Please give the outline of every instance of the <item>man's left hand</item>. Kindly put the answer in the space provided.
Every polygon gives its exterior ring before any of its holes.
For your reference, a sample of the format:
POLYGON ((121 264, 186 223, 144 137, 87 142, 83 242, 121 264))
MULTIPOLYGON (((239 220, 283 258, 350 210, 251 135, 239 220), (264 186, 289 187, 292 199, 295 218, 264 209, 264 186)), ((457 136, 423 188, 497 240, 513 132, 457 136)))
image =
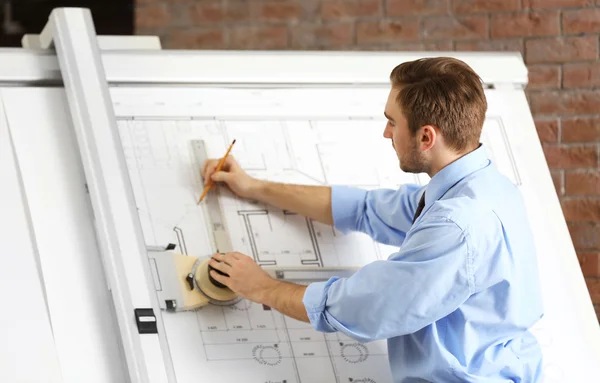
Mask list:
POLYGON ((212 278, 228 287, 239 296, 257 303, 264 303, 267 299, 267 295, 273 290, 278 282, 272 278, 250 257, 241 253, 235 252, 221 254, 214 254, 209 264, 214 268, 228 275, 224 276, 213 270, 210 273, 212 278))

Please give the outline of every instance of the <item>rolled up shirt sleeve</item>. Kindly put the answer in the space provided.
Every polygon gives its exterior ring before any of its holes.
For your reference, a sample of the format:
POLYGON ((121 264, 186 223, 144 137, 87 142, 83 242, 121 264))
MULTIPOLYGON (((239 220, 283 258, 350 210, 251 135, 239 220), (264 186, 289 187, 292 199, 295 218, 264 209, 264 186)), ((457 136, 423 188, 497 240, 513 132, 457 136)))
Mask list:
POLYGON ((400 246, 412 224, 412 219, 422 191, 422 186, 411 184, 404 184, 398 190, 384 189, 367 190, 348 186, 332 186, 331 194, 332 204, 332 214, 335 228, 345 234, 354 231, 365 233, 378 242, 390 245, 400 246))
POLYGON ((332 278, 327 281, 309 284, 303 299, 310 322, 315 329, 322 332, 340 331, 352 338, 362 342, 389 338, 412 333, 453 312, 474 291, 472 269, 471 249, 463 230, 446 218, 427 218, 422 221, 398 252, 385 261, 375 261, 365 266, 349 278, 332 278))

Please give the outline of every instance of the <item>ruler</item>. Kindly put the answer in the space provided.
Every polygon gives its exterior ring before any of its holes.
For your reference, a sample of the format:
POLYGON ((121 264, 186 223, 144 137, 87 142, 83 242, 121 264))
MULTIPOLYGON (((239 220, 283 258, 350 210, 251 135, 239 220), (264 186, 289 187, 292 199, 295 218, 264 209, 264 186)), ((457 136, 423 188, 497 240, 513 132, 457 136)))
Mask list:
MULTIPOLYGON (((225 253, 233 251, 229 234, 226 230, 224 216, 219 200, 217 188, 213 187, 204 198, 203 202, 201 202, 205 216, 209 224, 209 229, 213 243, 213 251, 221 253, 225 253)), ((205 183, 200 173, 204 163, 208 158, 205 142, 202 140, 192 140, 191 144, 195 159, 198 166, 198 170, 202 185, 200 192, 204 189, 205 183)))

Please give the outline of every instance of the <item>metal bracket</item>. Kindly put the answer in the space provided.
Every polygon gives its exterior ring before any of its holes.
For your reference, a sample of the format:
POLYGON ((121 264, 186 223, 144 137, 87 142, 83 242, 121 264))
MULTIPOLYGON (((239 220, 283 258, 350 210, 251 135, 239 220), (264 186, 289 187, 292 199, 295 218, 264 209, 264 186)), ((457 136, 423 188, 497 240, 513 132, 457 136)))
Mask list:
POLYGON ((321 281, 326 281, 333 277, 346 278, 351 276, 361 268, 359 266, 349 267, 296 267, 274 266, 267 266, 262 268, 273 278, 284 281, 302 284, 321 281))
MULTIPOLYGON (((129 51, 136 50, 162 50, 160 39, 158 36, 113 36, 105 35, 103 36, 97 36, 98 43, 100 50, 125 50, 129 51)), ((47 38, 44 41, 41 34, 24 34, 21 40, 21 44, 23 48, 32 49, 49 49, 47 38)))

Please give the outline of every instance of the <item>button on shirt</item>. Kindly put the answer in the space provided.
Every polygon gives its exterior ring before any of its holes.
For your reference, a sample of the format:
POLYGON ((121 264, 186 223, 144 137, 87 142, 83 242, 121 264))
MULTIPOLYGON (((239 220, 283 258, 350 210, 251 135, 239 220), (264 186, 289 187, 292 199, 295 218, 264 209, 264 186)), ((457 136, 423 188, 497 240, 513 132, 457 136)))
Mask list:
POLYGON ((489 160, 485 147, 481 144, 478 149, 453 162, 434 175, 427 186, 407 184, 397 190, 381 189, 371 191, 345 186, 332 186, 332 211, 335 228, 345 233, 356 231, 365 233, 379 242, 400 248, 386 260, 378 260, 366 265, 349 278, 335 278, 308 285, 303 299, 312 327, 321 332, 341 332, 360 342, 387 339, 389 361, 394 382, 537 382, 541 380, 542 353, 536 340, 528 329, 543 316, 536 253, 525 205, 519 190, 489 160), (425 206, 413 225, 417 204, 425 191, 425 206))

